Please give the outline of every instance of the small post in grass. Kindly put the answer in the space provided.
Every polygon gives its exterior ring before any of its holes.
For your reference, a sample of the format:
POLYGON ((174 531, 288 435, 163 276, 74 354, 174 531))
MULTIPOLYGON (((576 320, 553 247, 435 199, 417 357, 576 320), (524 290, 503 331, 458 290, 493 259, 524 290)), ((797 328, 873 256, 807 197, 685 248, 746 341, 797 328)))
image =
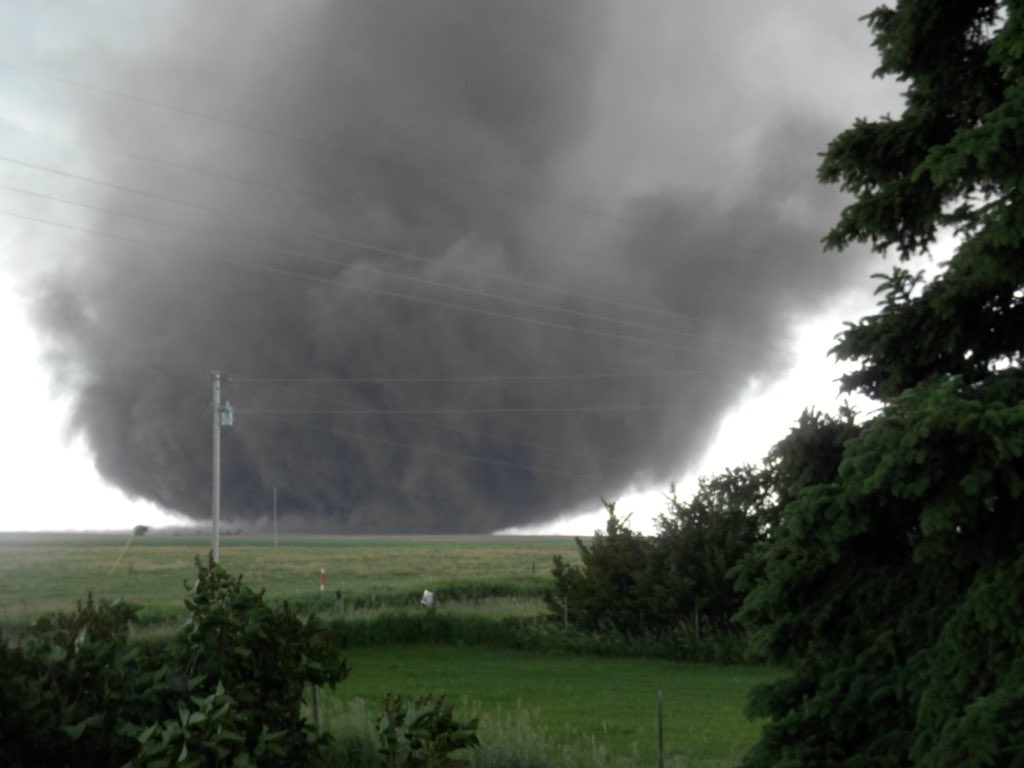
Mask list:
POLYGON ((311 711, 317 735, 318 736, 322 735, 322 727, 320 715, 318 696, 318 686, 314 684, 311 687, 311 711))
POLYGON ((663 693, 662 689, 658 689, 657 694, 657 714, 658 736, 658 768, 664 768, 664 744, 663 721, 663 693))

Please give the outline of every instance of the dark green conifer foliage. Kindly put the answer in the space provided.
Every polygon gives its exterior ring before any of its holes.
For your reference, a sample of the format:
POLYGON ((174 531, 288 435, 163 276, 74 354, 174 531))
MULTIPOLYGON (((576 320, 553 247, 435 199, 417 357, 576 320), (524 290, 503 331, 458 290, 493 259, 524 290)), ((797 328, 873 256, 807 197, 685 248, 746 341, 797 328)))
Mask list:
POLYGON ((639 580, 647 607, 648 623, 659 629, 684 624, 699 638, 710 632, 734 632, 737 628, 730 622, 743 600, 734 583, 733 570, 769 532, 776 508, 770 474, 765 468, 746 465, 728 470, 716 476, 701 479, 697 491, 689 501, 679 501, 674 491, 669 501, 669 514, 660 518, 658 535, 651 541, 649 558, 639 580))
POLYGON ((644 590, 639 577, 644 571, 651 549, 651 542, 629 528, 628 523, 616 516, 614 503, 605 502, 608 515, 605 533, 597 532, 589 545, 577 537, 576 543, 581 562, 579 566, 568 564, 561 556, 555 556, 552 573, 556 584, 555 592, 546 599, 553 615, 560 616, 566 604, 569 619, 575 627, 586 630, 608 630, 625 634, 642 635, 648 630, 644 590))
POLYGON ((867 16, 882 60, 878 74, 896 76, 906 84, 906 109, 900 117, 858 122, 831 142, 820 169, 821 178, 855 194, 825 243, 835 249, 860 241, 904 259, 928 250, 943 226, 957 230, 961 243, 940 276, 927 284, 900 266, 882 279, 880 311, 847 329, 835 350, 840 358, 860 363, 843 384, 883 400, 884 409, 846 440, 834 471, 792 485, 777 532, 749 572, 758 577, 741 610, 771 658, 792 668, 792 677, 757 692, 750 709, 772 719, 745 764, 749 766, 995 766, 1024 765, 1024 374, 1021 370, 1024 313, 1024 2, 984 0, 902 0, 867 16))
POLYGON ((553 618, 567 618, 574 628, 589 632, 609 631, 629 636, 663 636, 673 632, 700 640, 739 634, 739 627, 730 621, 742 602, 742 593, 735 588, 734 568, 767 538, 777 519, 777 496, 773 467, 740 466, 701 481, 698 490, 689 501, 682 501, 672 492, 667 515, 660 517, 657 536, 641 537, 615 514, 615 504, 606 504, 609 514, 604 532, 596 532, 589 544, 577 538, 580 564, 568 564, 562 557, 554 557, 555 590, 546 598, 553 618))

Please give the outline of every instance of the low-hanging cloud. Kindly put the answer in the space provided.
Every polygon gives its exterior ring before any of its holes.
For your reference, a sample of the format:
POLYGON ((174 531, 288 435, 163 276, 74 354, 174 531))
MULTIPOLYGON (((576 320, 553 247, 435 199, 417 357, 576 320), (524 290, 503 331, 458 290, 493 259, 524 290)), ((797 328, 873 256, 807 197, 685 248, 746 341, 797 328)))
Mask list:
MULTIPOLYGON (((104 39, 78 74, 65 61, 84 54, 72 43, 34 68, 103 89, 63 83, 77 149, 56 173, 22 168, 48 197, 49 220, 77 227, 77 250, 34 281, 36 314, 61 386, 74 397, 74 427, 85 435, 104 476, 128 492, 201 519, 208 511, 210 487, 209 369, 223 370, 237 423, 223 433, 224 509, 235 520, 265 518, 271 487, 279 488, 283 519, 322 531, 482 532, 551 518, 636 485, 667 482, 699 458, 722 415, 754 377, 780 372, 792 361, 788 330, 860 273, 857 257, 822 256, 819 239, 838 210, 838 197, 814 184, 815 155, 839 126, 828 108, 809 108, 785 81, 766 94, 761 72, 744 81, 742 51, 731 52, 711 1, 668 12, 659 4, 640 2, 627 20, 617 5, 590 0, 510 3, 354 1, 161 6, 142 46, 104 39), (665 25, 683 25, 676 56, 665 25)), ((39 152, 24 162, 55 169, 53 158, 39 152)))

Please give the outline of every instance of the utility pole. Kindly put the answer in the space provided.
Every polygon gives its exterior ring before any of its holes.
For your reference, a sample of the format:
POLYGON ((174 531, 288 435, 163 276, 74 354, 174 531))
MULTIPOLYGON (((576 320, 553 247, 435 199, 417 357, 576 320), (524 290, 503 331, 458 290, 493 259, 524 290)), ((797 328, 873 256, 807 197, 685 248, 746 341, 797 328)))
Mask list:
POLYGON ((233 412, 229 402, 221 406, 221 388, 222 376, 219 371, 210 371, 213 385, 213 399, 212 408, 213 412, 212 425, 213 452, 212 491, 212 558, 215 563, 219 563, 220 526, 221 446, 221 426, 231 426, 233 422, 233 412))
POLYGON ((277 488, 275 485, 273 488, 273 532, 274 536, 273 543, 274 549, 277 549, 278 536, 277 513, 277 488))
POLYGON ((213 382, 213 413, 212 428, 213 450, 212 493, 212 558, 215 563, 219 563, 220 515, 220 412, 221 376, 219 371, 212 371, 211 375, 213 382))

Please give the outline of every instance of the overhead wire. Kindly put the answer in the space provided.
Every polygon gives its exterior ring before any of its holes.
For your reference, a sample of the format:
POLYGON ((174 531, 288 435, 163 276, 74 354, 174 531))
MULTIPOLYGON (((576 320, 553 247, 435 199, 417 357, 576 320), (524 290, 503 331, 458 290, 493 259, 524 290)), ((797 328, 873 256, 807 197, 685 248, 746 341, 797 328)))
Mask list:
POLYGON ((650 411, 661 412, 684 410, 684 406, 674 405, 608 405, 600 406, 516 407, 474 408, 362 408, 340 409, 298 409, 234 408, 237 413, 253 413, 283 415, 403 415, 407 414, 424 415, 499 414, 522 415, 530 414, 539 415, 591 413, 617 413, 650 411))
MULTIPOLYGON (((472 409, 352 409, 291 410, 287 411, 266 409, 262 411, 251 409, 239 409, 239 413, 289 414, 294 415, 335 413, 396 416, 409 415, 428 415, 479 413, 546 413, 587 413, 625 411, 647 411, 668 410, 665 406, 599 406, 593 407, 575 406, 570 408, 472 409)), ((661 376, 670 373, 678 374, 683 372, 662 372, 633 372, 613 374, 582 374, 506 377, 507 380, 552 380, 637 377, 661 376)), ((55 225, 100 235, 182 252, 182 249, 146 241, 56 223, 43 221, 55 225)), ((479 437, 517 443, 546 450, 568 451, 547 446, 541 446, 494 436, 475 433, 479 437)), ((447 381, 458 380, 458 377, 435 377, 435 381, 447 381)), ((432 426, 443 429, 452 429, 447 426, 434 423, 428 423, 432 426)), ((482 377, 465 377, 461 380, 480 381, 482 377)), ((36 221, 42 221, 33 217, 21 217, 36 221)), ((247 377, 236 377, 237 380, 246 381, 247 377)), ((250 377, 254 381, 258 381, 258 377, 250 377)), ((129 215, 128 218, 140 218, 129 215)), ((53 196, 39 195, 48 198, 53 196)), ((9 215, 14 215, 9 212, 3 212, 9 215)))
MULTIPOLYGON (((542 291, 570 298, 718 328, 729 332, 742 334, 750 332, 739 326, 718 320, 667 310, 663 308, 630 303, 602 296, 574 291, 465 265, 445 262, 411 253, 329 233, 260 220, 260 226, 271 226, 289 232, 381 254, 423 263, 447 271, 454 271, 542 291)), ((246 185, 270 189, 314 201, 327 201, 324 197, 266 182, 116 149, 104 147, 7 124, 5 128, 57 141, 76 145, 94 151, 106 152, 246 185)), ((88 177, 7 158, 2 158, 7 161, 145 196, 232 217, 242 216, 233 212, 209 208, 191 202, 165 196, 143 190, 115 185, 88 177)))
MULTIPOLYGON (((672 410, 664 406, 577 406, 566 408, 433 409, 361 409, 305 410, 235 409, 239 412, 294 426, 448 457, 529 471, 545 472, 599 481, 594 477, 412 445, 280 418, 281 415, 324 414, 410 415, 471 414, 580 413, 672 410)), ((420 261, 444 269, 454 269, 492 279, 557 293, 565 296, 735 330, 730 325, 706 318, 694 317, 565 290, 468 267, 440 263, 428 258, 328 234, 270 223, 283 230, 388 255, 420 261)), ((650 340, 497 312, 388 291, 329 278, 215 256, 214 260, 241 267, 293 278, 313 280, 427 304, 580 333, 686 351, 693 349, 650 340)), ((128 99, 239 129, 337 152, 364 160, 396 164, 415 174, 423 171, 391 159, 359 154, 329 144, 272 131, 122 93, 0 62, 1 66, 102 93, 128 99)), ((284 254, 298 256, 449 290, 454 290, 549 311, 562 312, 589 319, 684 336, 695 336, 673 329, 588 313, 407 276, 293 251, 250 244, 284 254)), ((634 372, 614 374, 541 375, 537 376, 339 379, 347 383, 401 383, 562 380, 677 375, 681 372, 634 372)), ((191 255, 187 249, 0 210, 4 215, 102 237, 191 255)), ((16 188, 3 187, 21 193, 198 234, 205 234, 195 229, 16 188)), ((67 172, 39 167, 69 177, 202 210, 215 215, 238 216, 159 194, 106 183, 67 172)), ((627 218, 537 198, 540 202, 591 215, 629 221, 627 218)), ((496 186, 431 174, 441 181, 486 188, 504 194, 512 193, 496 186)), ((301 381, 307 384, 321 379, 279 379, 252 377, 244 380, 255 382, 301 381)), ((214 174, 238 183, 257 183, 227 174, 214 174)), ((0 158, 29 167, 33 166, 23 161, 0 158)), ((267 222, 237 216, 265 226, 267 222)), ((135 155, 152 163, 161 161, 135 155)))
MULTIPOLYGON (((612 457, 605 454, 596 454, 591 451, 583 451, 529 441, 521 440, 463 428, 406 414, 400 414, 389 411, 381 414, 410 424, 421 425, 479 440, 504 443, 542 451, 580 457, 592 460, 596 459, 604 463, 629 464, 625 459, 612 457)), ((299 393, 299 397, 308 398, 350 407, 351 403, 338 398, 318 393, 299 393)), ((242 377, 231 376, 230 380, 235 383, 253 383, 253 380, 242 377)), ((260 383, 269 383, 282 390, 286 388, 282 384, 274 382, 256 382, 260 383)), ((294 389, 288 388, 287 392, 289 396, 296 396, 294 389)))
MULTIPOLYGON (((296 257, 346 268, 351 271, 363 272, 408 282, 510 303, 550 312, 561 313, 582 318, 681 337, 703 339, 701 334, 580 311, 486 291, 443 283, 436 281, 375 268, 361 264, 313 254, 295 249, 269 245, 247 238, 234 238, 237 244, 276 254, 296 257)), ((198 229, 151 217, 128 213, 115 209, 92 205, 62 197, 33 191, 7 184, 0 184, 0 189, 85 209, 117 216, 205 237, 219 241, 219 237, 198 229)), ((0 156, 0 161, 10 162, 49 172, 71 177, 102 186, 112 186, 117 189, 141 194, 138 190, 118 185, 114 186, 91 178, 54 169, 13 160, 5 156, 0 156)), ((223 212, 214 209, 161 195, 161 199, 208 212, 216 215, 223 212)), ((254 224, 261 224, 258 220, 242 217, 254 224)))
MULTIPOLYGON (((696 350, 692 347, 594 329, 444 301, 356 283, 329 276, 313 275, 284 268, 265 265, 230 257, 206 254, 205 259, 262 273, 360 291, 407 301, 499 319, 510 320, 540 327, 562 330, 602 338, 650 346, 668 350, 692 352, 696 350)), ((191 250, 180 247, 64 223, 4 210, 0 210, 0 215, 34 222, 53 227, 120 241, 180 253, 191 258, 203 258, 191 250)), ((704 351, 710 354, 717 354, 723 352, 715 347, 704 351)))
POLYGON ((416 445, 334 428, 283 418, 278 415, 254 412, 250 415, 270 421, 339 436, 401 448, 417 452, 426 453, 472 462, 524 471, 558 475, 601 482, 601 479, 595 476, 540 466, 485 458, 477 456, 416 445))
POLYGON ((446 383, 493 383, 526 382, 569 381, 674 377, 706 372, 704 368, 690 368, 673 370, 618 372, 605 372, 522 375, 477 375, 426 377, 422 376, 400 377, 300 377, 258 376, 244 374, 231 376, 234 381, 252 383, 346 384, 423 384, 446 383))
MULTIPOLYGON (((458 427, 417 417, 388 412, 383 412, 377 415, 388 416, 407 423, 424 426, 490 442, 502 443, 539 450, 545 452, 577 457, 606 464, 619 464, 623 466, 632 466, 626 459, 600 454, 530 441, 526 441, 458 427)), ((208 377, 210 373, 208 369, 160 364, 146 366, 168 375, 192 377, 208 377)), ((338 398, 318 393, 298 393, 299 397, 337 403, 346 403, 338 398)), ((261 417, 269 415, 265 410, 256 408, 233 407, 233 412, 261 417)), ((224 374, 221 379, 225 385, 252 383, 250 379, 224 374)), ((414 450, 422 449, 436 452, 443 449, 426 448, 410 443, 404 442, 396 445, 414 450)), ((469 460, 475 455, 455 452, 453 455, 469 460)), ((294 425, 321 429, 316 425, 296 422, 294 425)), ((294 397, 297 393, 292 389, 288 389, 288 394, 294 397)), ((477 456, 482 463, 493 463, 481 457, 477 456)), ((552 468, 545 468, 550 471, 561 472, 552 468)), ((528 465, 519 464, 515 466, 524 467, 528 465)), ((283 422, 287 420, 274 419, 283 422)))
MULTIPOLYGON (((521 193, 477 180, 462 179, 426 171, 412 164, 389 157, 358 152, 340 145, 269 129, 162 102, 146 97, 115 90, 0 60, 0 67, 39 78, 90 91, 131 101, 193 118, 211 122, 244 132, 294 143, 298 145, 333 152, 363 161, 395 167, 412 174, 435 179, 449 184, 487 190, 511 197, 522 197, 521 193)), ((561 201, 533 195, 532 200, 541 204, 597 218, 601 218, 630 223, 635 223, 628 217, 608 212, 578 206, 561 201)))
MULTIPOLYGON (((685 314, 557 288, 539 283, 461 265, 440 263, 434 260, 406 252, 349 239, 279 224, 275 226, 304 235, 331 240, 354 247, 406 259, 421 261, 444 269, 461 271, 484 277, 556 293, 566 296, 671 318, 713 326, 736 333, 747 333, 740 327, 718 320, 685 314)), ((276 132, 166 104, 142 97, 75 81, 0 60, 1 67, 108 95, 116 96, 189 116, 223 124, 236 129, 250 131, 327 150, 337 151, 377 162, 397 162, 378 157, 373 158, 341 149, 332 145, 276 132)), ((76 140, 43 134, 49 139, 77 144, 93 150, 115 153, 145 161, 221 178, 244 184, 272 188, 299 196, 307 196, 307 193, 234 175, 105 147, 95 147, 76 140)), ((604 212, 590 211, 569 206, 573 210, 595 216, 609 217, 635 224, 631 219, 604 212)), ((449 181, 446 177, 417 170, 416 173, 449 181)), ((12 129, 29 133, 40 133, 8 125, 12 129)))

